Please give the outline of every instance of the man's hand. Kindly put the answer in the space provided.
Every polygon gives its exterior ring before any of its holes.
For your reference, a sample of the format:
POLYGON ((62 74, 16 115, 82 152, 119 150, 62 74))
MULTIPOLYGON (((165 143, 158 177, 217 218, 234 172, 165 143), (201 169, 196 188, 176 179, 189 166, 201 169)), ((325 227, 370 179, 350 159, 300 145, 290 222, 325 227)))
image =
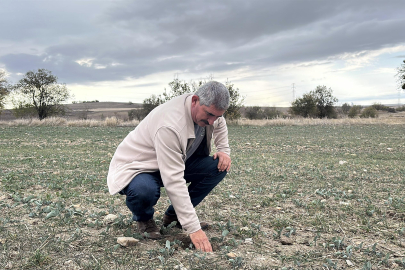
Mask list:
POLYGON ((196 248, 198 250, 206 252, 212 252, 212 247, 204 231, 202 231, 202 229, 199 230, 191 234, 190 235, 191 240, 194 245, 196 248))
POLYGON ((221 172, 225 171, 229 172, 231 165, 231 158, 226 153, 220 152, 218 152, 214 154, 213 157, 214 160, 218 158, 219 158, 218 166, 218 170, 221 172))

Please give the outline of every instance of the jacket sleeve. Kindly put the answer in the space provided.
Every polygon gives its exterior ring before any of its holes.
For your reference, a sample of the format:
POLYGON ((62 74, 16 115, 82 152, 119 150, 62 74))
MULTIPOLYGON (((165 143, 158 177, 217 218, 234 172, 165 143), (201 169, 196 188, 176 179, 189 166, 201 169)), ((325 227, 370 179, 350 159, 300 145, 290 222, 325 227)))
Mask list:
POLYGON ((192 233, 201 229, 199 221, 189 195, 184 175, 185 165, 184 161, 185 155, 182 150, 181 145, 181 139, 179 134, 173 129, 169 127, 162 127, 157 132, 155 136, 154 141, 158 165, 163 184, 175 210, 178 218, 184 230, 188 233, 192 233))
POLYGON ((218 152, 223 152, 229 155, 230 157, 230 150, 228 138, 228 132, 225 118, 221 117, 220 118, 219 117, 215 123, 214 121, 214 127, 213 134, 215 146, 218 152))

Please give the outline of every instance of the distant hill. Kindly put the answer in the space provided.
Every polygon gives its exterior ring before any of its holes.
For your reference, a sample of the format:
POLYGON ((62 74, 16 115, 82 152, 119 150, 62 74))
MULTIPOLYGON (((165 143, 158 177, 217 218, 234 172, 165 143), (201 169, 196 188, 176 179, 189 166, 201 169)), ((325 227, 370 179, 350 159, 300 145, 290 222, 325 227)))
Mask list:
POLYGON ((73 119, 97 119, 99 120, 108 117, 116 116, 122 119, 128 119, 128 112, 133 109, 140 109, 143 105, 140 103, 133 103, 125 102, 127 103, 119 102, 88 102, 84 103, 67 104, 68 111, 66 117, 73 119))
MULTIPOLYGON (((142 103, 116 102, 84 102, 86 103, 64 104, 67 107, 67 111, 65 117, 71 119, 95 119, 100 120, 104 118, 109 117, 115 116, 121 119, 128 119, 128 112, 133 109, 138 109, 142 107, 142 103)), ((12 120, 16 119, 12 113, 12 110, 3 110, 0 116, 0 120, 12 120)))
MULTIPOLYGON (((65 117, 69 119, 91 119, 102 120, 108 117, 116 116, 121 119, 126 120, 128 119, 128 112, 133 109, 138 109, 142 108, 142 103, 118 102, 83 102, 85 103, 65 104, 67 111, 65 117)), ((405 112, 395 113, 390 113, 383 111, 379 111, 379 118, 392 117, 405 117, 405 112)), ((11 110, 3 110, 0 116, 0 120, 12 120, 16 119, 13 114, 11 110)), ((284 113, 287 114, 288 110, 288 107, 275 107, 275 109, 284 113)), ((241 108, 242 115, 244 116, 245 108, 241 108)), ((389 107, 397 107, 397 105, 392 105, 389 107)))

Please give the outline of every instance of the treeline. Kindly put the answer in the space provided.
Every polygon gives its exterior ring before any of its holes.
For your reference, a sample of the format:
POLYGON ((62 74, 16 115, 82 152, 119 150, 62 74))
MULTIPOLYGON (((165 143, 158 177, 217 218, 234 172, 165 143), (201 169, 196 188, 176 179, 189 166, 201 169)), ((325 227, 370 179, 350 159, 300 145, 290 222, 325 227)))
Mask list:
MULTIPOLYGON (((261 107, 257 106, 249 107, 244 106, 244 97, 240 94, 240 90, 232 83, 226 80, 225 84, 230 94, 230 105, 224 116, 229 120, 234 120, 243 117, 250 119, 270 119, 292 117, 317 118, 359 117, 363 118, 378 117, 378 111, 386 111, 392 113, 399 111, 405 111, 405 106, 394 108, 377 103, 365 108, 359 105, 345 103, 340 107, 335 106, 339 99, 334 97, 332 89, 325 86, 318 86, 313 90, 294 100, 287 111, 281 111, 273 107, 261 107)), ((8 84, 4 71, 0 70, 0 114, 7 96, 11 96, 11 102, 14 107, 12 111, 16 118, 37 117, 41 120, 50 116, 65 116, 67 109, 62 103, 68 100, 71 95, 65 84, 58 83, 58 78, 50 71, 43 68, 36 71, 29 71, 14 85, 8 84)), ((192 81, 188 83, 177 78, 169 83, 169 89, 164 89, 164 93, 157 95, 152 95, 144 100, 141 108, 134 109, 128 112, 128 120, 141 120, 156 107, 179 95, 196 92, 198 88, 209 80, 192 81)), ((404 84, 405 62, 398 70, 400 84, 404 84)), ((100 101, 94 100, 92 101, 78 101, 72 103, 95 103, 100 101)), ((82 115, 87 115, 88 110, 82 115)))

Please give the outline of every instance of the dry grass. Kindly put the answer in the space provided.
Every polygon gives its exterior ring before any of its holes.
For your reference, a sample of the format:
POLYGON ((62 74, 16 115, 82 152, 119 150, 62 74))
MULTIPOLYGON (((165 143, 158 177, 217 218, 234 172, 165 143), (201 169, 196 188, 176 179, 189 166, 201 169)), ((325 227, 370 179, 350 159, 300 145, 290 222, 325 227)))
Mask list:
MULTIPOLYGON (((323 119, 301 118, 295 118, 260 120, 255 120, 241 119, 233 121, 229 121, 229 125, 265 126, 305 126, 328 125, 377 125, 381 124, 390 125, 396 125, 405 124, 405 118, 401 117, 385 117, 383 118, 359 118, 323 119)), ((139 124, 139 120, 125 121, 114 116, 108 117, 104 120, 86 119, 88 120, 71 120, 59 117, 51 117, 43 120, 35 119, 20 119, 9 121, 0 121, 0 126, 59 126, 82 127, 99 127, 130 126, 135 126, 139 124)))
POLYGON ((108 117, 104 120, 86 119, 88 120, 70 120, 65 118, 57 117, 53 117, 47 118, 43 120, 35 119, 20 119, 9 121, 0 121, 0 126, 58 126, 81 127, 106 127, 106 126, 110 127, 119 126, 135 126, 139 124, 139 121, 135 120, 131 121, 124 121, 114 116, 112 117, 108 117))
POLYGON ((281 118, 277 119, 261 120, 254 120, 242 119, 230 122, 229 124, 239 125, 260 126, 303 126, 326 125, 370 125, 377 124, 394 125, 405 124, 405 118, 394 118, 388 117, 386 118, 356 118, 326 119, 298 118, 287 118, 285 119, 281 118))

